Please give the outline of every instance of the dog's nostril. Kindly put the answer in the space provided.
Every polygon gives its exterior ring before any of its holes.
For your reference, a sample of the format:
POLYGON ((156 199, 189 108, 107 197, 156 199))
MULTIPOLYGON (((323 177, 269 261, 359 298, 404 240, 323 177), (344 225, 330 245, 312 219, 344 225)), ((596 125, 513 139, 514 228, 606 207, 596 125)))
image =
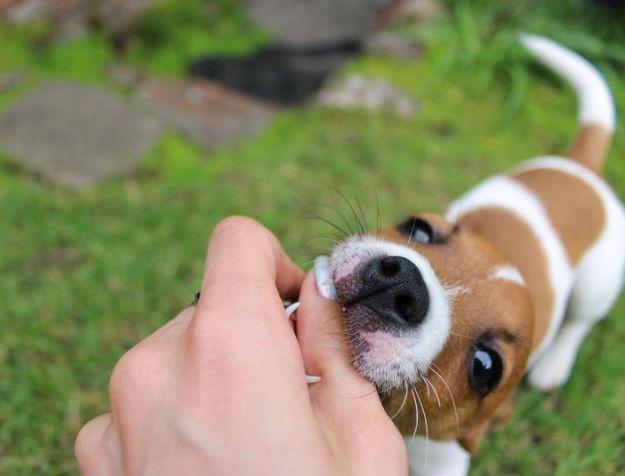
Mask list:
POLYGON ((362 271, 362 284, 358 295, 350 304, 361 303, 365 305, 387 321, 405 327, 413 327, 419 325, 425 318, 428 312, 430 303, 428 289, 416 264, 404 257, 398 256, 386 256, 372 259, 362 271))
POLYGON ((394 307, 396 312, 406 321, 410 321, 410 315, 412 314, 412 310, 414 302, 410 295, 406 294, 398 294, 394 299, 394 307))
POLYGON ((385 278, 390 278, 396 275, 400 270, 400 262, 394 257, 386 257, 380 261, 380 272, 385 278))

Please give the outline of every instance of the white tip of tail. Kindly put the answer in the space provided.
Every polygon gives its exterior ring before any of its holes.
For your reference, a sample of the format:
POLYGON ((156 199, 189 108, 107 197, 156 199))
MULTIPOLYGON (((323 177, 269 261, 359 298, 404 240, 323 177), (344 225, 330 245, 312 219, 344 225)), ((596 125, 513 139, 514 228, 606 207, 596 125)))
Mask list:
POLYGON ((610 90, 604 78, 592 64, 576 53, 549 39, 531 34, 523 33, 519 35, 520 41, 525 48, 545 65, 566 80, 577 93, 579 102, 579 119, 582 124, 600 124, 609 132, 613 132, 615 127, 616 115, 614 103, 610 90))

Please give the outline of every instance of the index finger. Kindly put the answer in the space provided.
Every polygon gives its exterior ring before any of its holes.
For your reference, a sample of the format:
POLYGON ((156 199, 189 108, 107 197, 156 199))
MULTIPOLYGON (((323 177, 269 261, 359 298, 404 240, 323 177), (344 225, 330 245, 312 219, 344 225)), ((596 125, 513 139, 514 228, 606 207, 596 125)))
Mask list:
POLYGON ((281 300, 297 298, 304 274, 292 261, 284 251, 277 239, 269 230, 253 219, 245 217, 235 216, 225 219, 217 225, 210 239, 198 308, 217 303, 221 305, 229 303, 235 306, 257 306, 261 304, 275 303, 281 300))

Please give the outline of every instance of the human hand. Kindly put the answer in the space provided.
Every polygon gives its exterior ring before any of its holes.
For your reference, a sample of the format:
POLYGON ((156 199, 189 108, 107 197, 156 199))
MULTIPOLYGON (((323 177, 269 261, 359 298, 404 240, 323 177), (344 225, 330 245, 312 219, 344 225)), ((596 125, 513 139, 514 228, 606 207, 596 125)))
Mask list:
POLYGON ((312 273, 303 281, 303 274, 288 258, 273 235, 252 219, 232 216, 216 227, 210 241, 200 300, 197 306, 187 309, 125 354, 114 369, 109 388, 111 412, 91 420, 78 435, 75 452, 81 472, 88 475, 193 474, 407 474, 407 459, 403 441, 383 409, 375 389, 353 371, 344 337, 339 308, 318 294, 312 273), (296 337, 286 318, 281 299, 295 297, 300 290, 301 307, 298 312, 296 337), (307 387, 304 378, 305 373, 322 376, 320 382, 307 387))

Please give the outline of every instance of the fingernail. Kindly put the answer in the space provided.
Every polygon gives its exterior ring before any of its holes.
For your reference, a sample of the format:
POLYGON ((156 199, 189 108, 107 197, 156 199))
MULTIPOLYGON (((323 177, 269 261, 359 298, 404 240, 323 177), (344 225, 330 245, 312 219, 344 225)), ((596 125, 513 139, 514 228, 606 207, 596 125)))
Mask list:
POLYGON ((305 374, 305 380, 307 384, 314 384, 319 382, 322 380, 321 377, 317 376, 313 376, 305 374))
POLYGON ((315 279, 317 287, 321 296, 329 300, 336 300, 336 292, 333 281, 330 268, 330 259, 326 256, 320 256, 314 259, 315 279))

